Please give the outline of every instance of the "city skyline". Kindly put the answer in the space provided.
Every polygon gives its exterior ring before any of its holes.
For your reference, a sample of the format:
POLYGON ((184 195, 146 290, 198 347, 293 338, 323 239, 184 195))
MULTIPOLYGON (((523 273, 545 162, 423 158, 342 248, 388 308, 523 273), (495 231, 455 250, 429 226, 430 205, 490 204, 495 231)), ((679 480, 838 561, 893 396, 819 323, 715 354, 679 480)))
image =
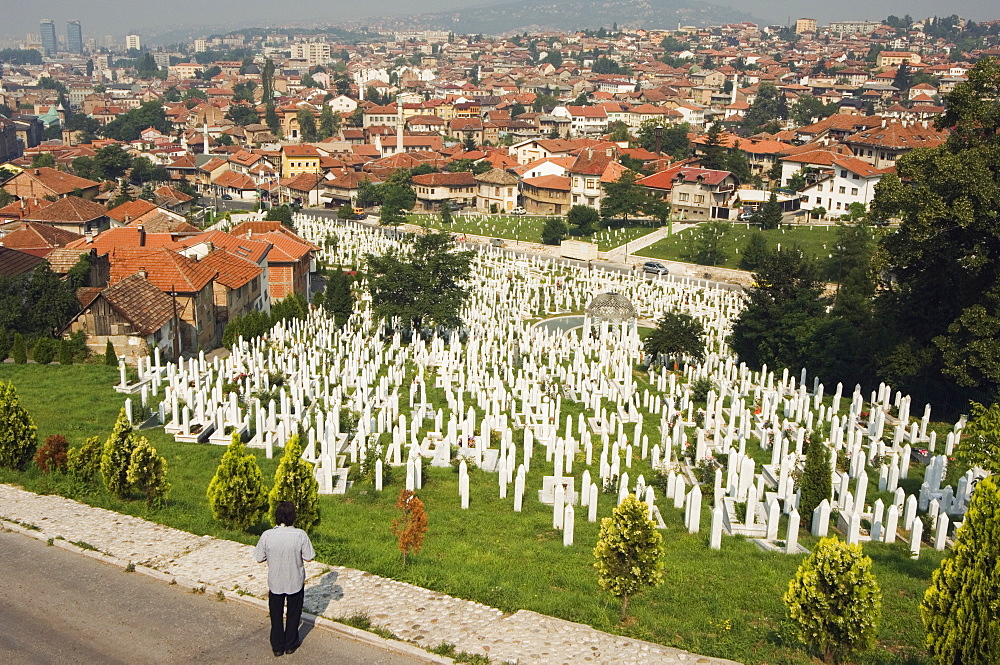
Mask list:
MULTIPOLYGON (((314 19, 318 23, 335 23, 391 15, 403 15, 412 12, 413 5, 387 0, 375 0, 360 6, 333 7, 319 0, 300 0, 291 11, 282 11, 269 6, 247 6, 234 0, 177 0, 169 6, 147 0, 128 2, 124 0, 91 0, 83 12, 80 4, 66 0, 47 0, 34 12, 20 12, 6 18, 4 32, 0 37, 23 39, 26 34, 39 34, 40 20, 53 19, 56 25, 68 20, 79 20, 89 26, 90 35, 139 33, 153 36, 154 32, 175 29, 193 30, 285 25, 314 19)), ((917 19, 935 15, 944 16, 956 13, 965 18, 979 21, 1000 18, 985 0, 957 0, 944 7, 930 0, 893 0, 875 5, 861 0, 847 0, 834 6, 807 3, 800 0, 721 0, 712 4, 751 14, 764 24, 793 24, 798 17, 816 18, 821 25, 838 20, 879 20, 891 14, 901 16, 908 14, 917 19)), ((478 6, 468 0, 430 0, 420 6, 422 13, 478 6)), ((675 26, 644 26, 651 28, 667 28, 675 26)), ((504 3, 488 2, 480 6, 504 3)))

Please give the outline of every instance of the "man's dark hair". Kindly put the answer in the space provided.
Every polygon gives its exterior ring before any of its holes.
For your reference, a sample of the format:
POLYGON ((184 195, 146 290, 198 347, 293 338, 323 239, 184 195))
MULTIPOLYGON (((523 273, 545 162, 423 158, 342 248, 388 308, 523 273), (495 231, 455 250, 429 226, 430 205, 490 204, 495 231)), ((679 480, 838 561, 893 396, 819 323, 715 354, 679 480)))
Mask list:
POLYGON ((282 524, 287 526, 291 526, 295 523, 296 515, 295 508, 293 503, 287 501, 283 501, 278 504, 275 511, 275 520, 276 524, 282 524))

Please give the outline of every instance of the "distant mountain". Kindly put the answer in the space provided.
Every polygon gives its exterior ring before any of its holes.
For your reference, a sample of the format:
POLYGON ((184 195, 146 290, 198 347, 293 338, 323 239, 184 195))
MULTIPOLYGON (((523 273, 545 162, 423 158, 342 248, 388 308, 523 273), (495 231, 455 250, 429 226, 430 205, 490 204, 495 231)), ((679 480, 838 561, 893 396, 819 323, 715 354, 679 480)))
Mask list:
POLYGON ((612 27, 615 22, 621 27, 643 27, 649 29, 674 29, 678 24, 704 26, 753 20, 751 15, 728 7, 689 0, 565 0, 560 2, 521 0, 496 5, 431 13, 370 19, 369 24, 381 31, 425 29, 447 30, 462 34, 497 34, 527 30, 569 30, 589 28, 612 27))

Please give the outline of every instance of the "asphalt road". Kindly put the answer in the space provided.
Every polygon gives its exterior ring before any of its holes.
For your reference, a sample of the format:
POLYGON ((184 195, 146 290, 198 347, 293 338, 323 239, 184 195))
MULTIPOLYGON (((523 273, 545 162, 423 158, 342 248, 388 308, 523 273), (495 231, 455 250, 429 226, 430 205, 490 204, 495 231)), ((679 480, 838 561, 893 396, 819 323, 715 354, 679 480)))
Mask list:
POLYGON ((232 601, 219 601, 209 594, 195 594, 136 573, 129 574, 120 569, 16 533, 0 531, 0 560, 3 572, 0 587, 0 663, 7 665, 36 664, 136 665, 185 663, 252 664, 256 663, 346 665, 411 665, 426 662, 384 651, 305 625, 302 630, 303 644, 295 654, 274 658, 268 643, 269 626, 266 611, 232 601))

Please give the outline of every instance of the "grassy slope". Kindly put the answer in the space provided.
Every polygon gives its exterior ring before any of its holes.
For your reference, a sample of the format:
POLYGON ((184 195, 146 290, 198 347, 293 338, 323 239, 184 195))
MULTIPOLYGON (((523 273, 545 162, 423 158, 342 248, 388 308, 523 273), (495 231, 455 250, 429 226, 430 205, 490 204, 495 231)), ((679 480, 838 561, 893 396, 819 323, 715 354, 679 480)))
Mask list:
MULTIPOLYGON (((767 240, 769 247, 798 245, 809 256, 824 260, 831 254, 836 243, 836 227, 791 227, 762 232, 767 240)), ((691 239, 698 229, 695 227, 686 229, 635 253, 653 258, 681 261, 692 261, 691 239)), ((754 230, 745 224, 733 224, 733 228, 723 239, 721 244, 726 260, 721 265, 728 268, 739 268, 740 253, 754 230)))
MULTIPOLYGON (((499 500, 495 474, 473 471, 471 509, 463 512, 458 507, 457 475, 450 469, 431 469, 421 496, 428 511, 430 527, 423 551, 404 570, 388 527, 403 471, 399 469, 391 489, 378 496, 368 487, 356 486, 344 497, 321 497, 322 522, 312 536, 321 561, 363 569, 511 611, 524 608, 636 637, 748 663, 810 663, 785 618, 781 597, 802 557, 764 553, 743 538, 724 538, 721 552, 707 549, 709 511, 704 502, 701 534, 686 534, 680 512, 660 502, 666 524, 665 584, 636 598, 629 609, 637 620, 625 627, 618 624, 618 604, 598 589, 592 564, 598 525, 586 523, 586 509, 576 509, 575 547, 563 548, 560 534, 551 528, 551 511, 528 492, 521 516, 512 513, 513 486, 507 499, 499 500)), ((158 428, 142 432, 167 457, 173 490, 167 508, 149 511, 142 502, 122 502, 111 497, 101 488, 87 488, 67 478, 42 476, 34 467, 23 473, 0 470, 0 482, 14 482, 36 492, 64 494, 90 504, 140 516, 195 533, 254 543, 262 525, 249 534, 229 532, 214 523, 203 494, 224 449, 216 446, 176 443, 158 428)), ((45 367, 0 365, 0 380, 13 380, 25 406, 35 418, 41 437, 62 432, 76 445, 89 435, 106 436, 124 399, 109 388, 117 379, 117 370, 101 366, 45 367)), ((910 561, 905 543, 890 545, 866 545, 884 593, 884 614, 880 637, 881 649, 863 660, 872 663, 919 663, 923 634, 916 606, 941 555, 925 548, 919 561, 910 561)), ((544 448, 537 447, 526 487, 539 488, 544 467, 544 448)), ((278 462, 258 455, 266 478, 271 478, 278 462)), ((648 467, 637 459, 629 476, 650 475, 648 467)), ((906 482, 908 492, 920 487, 919 468, 906 482)), ((610 513, 612 498, 601 494, 601 517, 610 513)), ((578 406, 564 402, 574 419, 578 406)), ((807 536, 801 540, 808 548, 815 541, 807 536)), ((652 438, 653 423, 647 423, 646 433, 652 438)))
MULTIPOLYGON (((546 217, 487 215, 454 215, 452 225, 442 225, 440 215, 409 215, 410 223, 446 230, 458 234, 464 233, 494 237, 510 240, 540 243, 546 217)), ((643 236, 655 230, 655 226, 640 225, 621 228, 617 227, 602 229, 589 236, 571 236, 571 239, 595 242, 599 245, 599 251, 607 251, 643 236)))

